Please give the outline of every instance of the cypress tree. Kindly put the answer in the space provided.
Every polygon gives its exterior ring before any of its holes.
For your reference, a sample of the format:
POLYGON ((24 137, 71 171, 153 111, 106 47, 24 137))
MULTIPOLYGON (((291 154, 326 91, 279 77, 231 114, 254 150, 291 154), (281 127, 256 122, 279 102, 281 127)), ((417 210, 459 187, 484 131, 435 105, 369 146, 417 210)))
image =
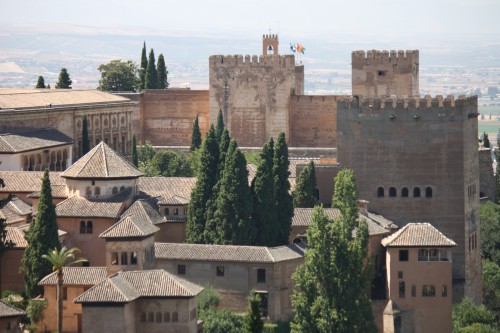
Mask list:
POLYGON ((311 160, 308 164, 302 171, 299 176, 296 186, 293 192, 292 192, 294 207, 309 208, 313 208, 318 202, 318 198, 316 197, 317 189, 315 170, 314 162, 311 160))
POLYGON ((262 333, 264 328, 264 324, 261 318, 262 317, 261 304, 261 299, 259 295, 253 289, 248 298, 248 307, 247 311, 245 315, 244 326, 244 333, 262 333))
POLYGON ((194 151, 200 147, 202 142, 200 129, 199 128, 199 120, 198 115, 197 115, 193 123, 192 133, 191 138, 191 142, 190 151, 194 151))
POLYGON ((224 121, 222 111, 220 108, 217 118, 216 129, 216 136, 219 143, 220 141, 225 127, 224 125, 224 121))
POLYGON ((134 165, 137 169, 139 164, 138 160, 138 156, 136 139, 135 134, 134 134, 132 138, 132 148, 131 157, 133 165, 134 165))
POLYGON ((285 135, 282 131, 278 136, 274 151, 273 166, 274 187, 275 193, 275 200, 276 221, 273 225, 274 230, 271 231, 276 237, 276 243, 268 246, 275 246, 288 244, 289 235, 291 227, 291 221, 294 214, 293 201, 291 194, 290 195, 289 170, 288 147, 286 141, 285 135))
POLYGON ((488 136, 489 135, 485 132, 483 132, 483 146, 486 148, 490 148, 490 142, 488 136))
POLYGON ((59 75, 58 80, 55 87, 57 89, 71 89, 72 80, 71 80, 66 68, 62 68, 59 75))
POLYGON ((154 51, 155 50, 151 49, 149 55, 149 57, 145 75, 145 82, 144 89, 156 89, 157 87, 157 74, 155 64, 155 58, 154 51))
POLYGON ((248 172, 246 168, 246 160, 243 154, 238 147, 235 140, 231 139, 229 147, 226 156, 224 170, 221 176, 220 187, 216 202, 215 220, 217 231, 217 237, 213 242, 217 244, 228 244, 249 245, 254 243, 254 239, 255 229, 252 223, 251 217, 252 205, 252 198, 248 182, 248 172))
POLYGON ((196 185, 192 192, 189 206, 188 217, 186 228, 186 242, 191 243, 203 243, 204 239, 203 235, 206 223, 206 215, 207 203, 213 194, 213 188, 217 180, 219 152, 219 147, 215 135, 215 130, 212 124, 206 135, 201 147, 199 170, 196 185))
POLYGON ((48 89, 52 89, 51 88, 50 84, 47 84, 46 88, 48 89))
POLYGON ((220 153, 219 164, 219 171, 221 174, 224 168, 225 158, 225 157, 229 148, 230 141, 231 139, 229 135, 229 131, 225 128, 224 129, 221 138, 219 148, 220 153))
POLYGON ((145 82, 146 74, 148 63, 146 49, 146 45, 144 40, 144 42, 141 56, 141 60, 140 75, 141 86, 140 87, 141 89, 145 89, 145 82))
POLYGON ((89 152, 90 150, 90 143, 88 129, 88 123, 86 115, 83 116, 82 125, 82 156, 89 152))
POLYGON ((55 248, 60 249, 60 245, 58 237, 58 228, 56 220, 56 213, 51 191, 51 187, 48 168, 46 169, 43 176, 40 196, 36 219, 31 223, 30 228, 26 235, 28 245, 23 256, 21 269, 25 276, 25 283, 26 291, 29 297, 33 298, 37 296, 42 292, 43 288, 37 285, 41 279, 52 272, 52 267, 42 260, 42 256, 55 248))
POLYGON ((278 243, 277 236, 274 232, 273 224, 277 222, 275 191, 274 190, 273 163, 274 151, 274 142, 272 137, 264 146, 260 155, 261 159, 257 169, 256 175, 252 183, 252 190, 254 199, 253 218, 256 228, 256 245, 271 246, 278 243))
POLYGON ((38 89, 40 88, 44 88, 42 89, 46 88, 43 76, 39 76, 37 82, 36 87, 34 87, 38 89))
POLYGON ((168 72, 166 67, 164 58, 163 54, 160 54, 158 59, 157 68, 157 89, 167 89, 169 85, 168 80, 168 72))

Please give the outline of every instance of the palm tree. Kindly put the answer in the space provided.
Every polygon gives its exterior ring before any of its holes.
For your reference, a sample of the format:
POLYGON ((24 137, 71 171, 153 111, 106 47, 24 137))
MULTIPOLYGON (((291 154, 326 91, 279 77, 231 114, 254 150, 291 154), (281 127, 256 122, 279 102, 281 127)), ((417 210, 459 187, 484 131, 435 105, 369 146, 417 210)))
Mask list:
POLYGON ((57 272, 57 287, 56 291, 57 299, 58 332, 62 333, 63 304, 62 299, 63 271, 63 267, 73 265, 78 263, 87 262, 87 259, 82 258, 76 259, 75 255, 81 251, 77 248, 73 248, 68 250, 65 246, 59 250, 56 248, 47 254, 41 256, 46 259, 51 263, 53 267, 53 271, 57 272))

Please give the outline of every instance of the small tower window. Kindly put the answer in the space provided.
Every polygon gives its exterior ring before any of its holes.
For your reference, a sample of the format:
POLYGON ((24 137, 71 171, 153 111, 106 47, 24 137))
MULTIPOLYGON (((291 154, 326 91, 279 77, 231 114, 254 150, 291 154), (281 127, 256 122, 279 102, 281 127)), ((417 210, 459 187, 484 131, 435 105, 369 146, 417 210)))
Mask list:
POLYGON ((164 315, 164 322, 170 322, 170 314, 169 312, 165 312, 164 315))
POLYGON ((433 194, 432 188, 430 187, 426 187, 425 194, 426 198, 432 198, 433 194))
POLYGON ((161 323, 162 321, 162 314, 161 312, 157 312, 156 315, 156 321, 157 323, 161 323))
POLYGON ((131 265, 137 265, 137 254, 134 250, 132 253, 131 251, 131 265))
POLYGON ((87 197, 92 196, 92 188, 90 187, 86 187, 86 195, 87 197))
POLYGON ((128 253, 126 252, 122 252, 121 255, 121 265, 128 265, 128 253))
POLYGON ((407 187, 403 187, 401 191, 401 197, 407 197, 409 196, 409 192, 407 187))
POLYGON ((377 197, 384 197, 385 193, 384 195, 384 188, 382 187, 378 187, 377 192, 377 197))
POLYGON ((113 187, 112 192, 112 194, 117 194, 118 192, 118 187, 113 187))
POLYGON ((178 312, 173 312, 172 315, 172 322, 178 322, 178 312))
POLYGON ((179 208, 174 208, 174 215, 179 215, 179 208))
POLYGON ((85 234, 86 232, 86 226, 84 221, 81 221, 80 224, 80 234, 85 234))
POLYGON ((154 312, 149 312, 148 315, 148 322, 154 322, 154 312))
POLYGON ((165 208, 165 216, 169 216, 170 215, 169 210, 169 208, 165 208))
POLYGON ((389 197, 396 197, 397 194, 396 189, 395 187, 390 187, 389 190, 389 197))
POLYGON ((116 252, 112 252, 111 257, 111 264, 114 265, 118 265, 118 253, 116 252))
POLYGON ((413 197, 417 198, 421 196, 420 188, 419 187, 415 187, 413 191, 413 197))
POLYGON ((93 225, 92 221, 87 221, 86 228, 86 233, 88 234, 92 234, 93 232, 93 225))

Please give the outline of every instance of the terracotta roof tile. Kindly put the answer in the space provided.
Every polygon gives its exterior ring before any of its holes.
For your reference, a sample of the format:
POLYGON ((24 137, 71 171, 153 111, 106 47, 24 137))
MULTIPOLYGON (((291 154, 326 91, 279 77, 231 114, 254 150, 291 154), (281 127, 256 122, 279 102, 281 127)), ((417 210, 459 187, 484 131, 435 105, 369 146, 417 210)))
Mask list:
POLYGON ((129 178, 136 178, 144 175, 130 163, 112 149, 105 143, 102 140, 101 142, 61 174, 61 177, 80 179, 91 179, 102 178, 106 179, 129 178))
POLYGON ((25 248, 29 245, 24 236, 24 234, 23 229, 22 229, 15 227, 6 227, 7 234, 6 237, 6 241, 8 242, 12 241, 15 245, 14 244, 14 248, 21 248, 19 249, 25 248))
POLYGON ((382 245, 389 247, 411 247, 418 246, 449 247, 456 246, 456 243, 444 235, 437 229, 429 223, 409 223, 398 231, 382 240, 382 245))
POLYGON ((161 229, 155 226, 148 220, 135 215, 127 215, 115 224, 109 228, 99 235, 99 237, 104 238, 134 238, 138 237, 143 238, 152 235, 161 229))
MULTIPOLYGON (((68 194, 67 187, 66 185, 53 185, 51 184, 52 197, 55 199, 63 199, 68 198, 68 194)), ((29 198, 40 198, 41 191, 35 191, 26 196, 29 198)))
POLYGON ((0 152, 9 153, 16 153, 33 150, 58 146, 66 144, 72 144, 74 140, 55 129, 39 129, 37 130, 20 133, 8 133, 0 134, 0 152))
POLYGON ((9 207, 13 210, 18 214, 21 215, 27 215, 32 213, 32 207, 21 200, 22 199, 16 198, 12 198, 12 200, 6 205, 9 207))
POLYGON ((151 223, 152 224, 158 224, 163 222, 163 218, 160 215, 152 205, 152 202, 149 202, 150 200, 141 199, 134 202, 121 216, 122 218, 127 216, 134 215, 151 223))
MULTIPOLYGON (((84 197, 77 196, 73 196, 63 201, 56 205, 56 213, 58 217, 91 217, 118 218, 123 209, 125 199, 121 197, 123 193, 119 193, 118 196, 103 200, 90 200, 84 197)), ((130 195, 130 190, 121 191, 126 192, 130 195)))
MULTIPOLYGON (((29 193, 37 191, 40 191, 42 182, 43 171, 0 171, 0 178, 5 182, 5 187, 0 188, 0 193, 9 193, 24 192, 29 193)), ((65 185, 65 180, 60 177, 61 172, 50 172, 49 177, 51 182, 51 186, 60 185, 65 185)))
POLYGON ((189 200, 185 198, 180 197, 176 195, 175 196, 168 198, 166 198, 162 196, 158 198, 158 204, 163 205, 185 205, 189 204, 189 200))
POLYGON ((14 198, 6 204, 0 211, 0 218, 6 219, 7 226, 9 225, 26 221, 28 216, 32 213, 32 207, 28 205, 18 198, 14 198))
MULTIPOLYGON (((107 273, 106 267, 63 267, 63 285, 77 285, 92 286, 106 279, 107 273)), ((57 285, 57 273, 53 272, 42 279, 39 283, 39 285, 57 285)))
POLYGON ((8 304, 1 300, 0 301, 0 318, 4 318, 22 316, 26 314, 26 312, 18 309, 8 304))
POLYGON ((157 197, 159 202, 163 200, 169 200, 170 198, 177 197, 183 198, 188 201, 190 200, 192 190, 193 190, 196 183, 196 178, 192 177, 141 177, 138 182, 140 190, 141 191, 152 197, 157 197))

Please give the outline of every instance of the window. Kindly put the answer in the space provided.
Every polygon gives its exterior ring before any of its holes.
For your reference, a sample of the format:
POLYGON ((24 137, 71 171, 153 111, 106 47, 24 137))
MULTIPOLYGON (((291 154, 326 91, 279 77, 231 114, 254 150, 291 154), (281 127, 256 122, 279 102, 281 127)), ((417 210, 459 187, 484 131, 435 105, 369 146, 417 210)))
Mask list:
POLYGON ((6 329, 7 331, 12 329, 11 322, 7 322, 6 329))
POLYGON ((216 276, 223 277, 224 275, 224 266, 217 266, 216 269, 216 276))
POLYGON ((434 297, 435 295, 435 286, 433 285, 424 285, 422 289, 422 296, 427 297, 434 297))
POLYGON ((396 197, 397 195, 396 188, 394 187, 390 187, 389 190, 389 197, 396 197))
POLYGON ((165 312, 164 315, 164 322, 170 322, 170 314, 169 312, 165 312))
POLYGON ((413 197, 419 197, 421 196, 420 189, 421 188, 415 187, 413 191, 413 197))
POLYGON ((398 278, 401 279, 403 278, 403 272, 402 271, 398 271, 398 278))
POLYGON ((178 275, 185 275, 186 273, 186 266, 184 265, 178 265, 178 275))
POLYGON ((399 284, 399 298, 405 298, 405 283, 404 281, 400 281, 399 284))
POLYGON ((132 253, 131 251, 130 262, 131 260, 130 264, 133 265, 137 265, 137 254, 134 250, 132 253))
POLYGON ((93 225, 92 221, 87 221, 86 228, 86 233, 88 234, 92 234, 93 232, 93 225))
POLYGON ((157 323, 161 323, 162 321, 162 314, 161 312, 157 312, 156 315, 156 321, 157 323))
POLYGON ((265 283, 266 281, 266 270, 264 269, 257 269, 257 282, 260 283, 265 283))
POLYGON ((440 260, 439 255, 439 251, 436 249, 419 249, 418 252, 418 260, 421 261, 438 261, 440 260))
POLYGON ((118 192, 118 187, 113 187, 112 192, 112 194, 117 194, 118 192))
POLYGON ((145 312, 141 312, 140 317, 140 321, 142 322, 146 322, 146 314, 145 312))
POLYGON ((408 188, 404 187, 403 187, 401 191, 401 197, 408 197, 409 195, 409 193, 408 188))
POLYGON ((101 195, 100 194, 100 187, 95 187, 94 191, 94 195, 97 196, 101 195))
POLYGON ((409 255, 408 250, 399 250, 399 261, 408 261, 409 255))
POLYGON ((63 287, 63 294, 62 296, 63 300, 67 300, 68 298, 68 292, 67 287, 63 287))
POLYGON ((377 192, 377 197, 384 197, 384 188, 382 187, 378 187, 377 192))
POLYGON ((433 194, 432 188, 430 187, 426 187, 425 192, 425 197, 428 198, 432 198, 433 194))
POLYGON ((126 252, 122 252, 121 255, 121 265, 128 265, 128 253, 126 252))
POLYGON ((148 322, 154 322, 154 312, 149 312, 148 315, 148 322))
POLYGON ((112 252, 111 257, 111 264, 114 265, 118 265, 118 253, 116 252, 112 252))
POLYGON ((165 216, 169 216, 170 215, 169 212, 169 208, 165 208, 165 216))
POLYGON ((412 297, 416 297, 416 286, 414 285, 412 285, 411 290, 411 295, 412 297))
POLYGON ((124 191, 125 190, 125 186, 121 186, 120 189, 120 191, 124 191))
POLYGON ((174 208, 174 215, 179 215, 179 209, 178 208, 174 208))
POLYGON ((447 297, 447 285, 443 285, 442 287, 442 291, 441 293, 442 297, 447 297))
POLYGON ((178 314, 177 312, 173 312, 172 315, 172 322, 178 322, 178 314))
POLYGON ((90 187, 86 187, 86 196, 92 196, 92 188, 90 187))
POLYGON ((386 74, 386 72, 384 71, 378 71, 378 76, 380 77, 384 77, 386 74))
POLYGON ((81 221, 80 224, 80 234, 85 234, 86 232, 86 226, 84 221, 81 221))

